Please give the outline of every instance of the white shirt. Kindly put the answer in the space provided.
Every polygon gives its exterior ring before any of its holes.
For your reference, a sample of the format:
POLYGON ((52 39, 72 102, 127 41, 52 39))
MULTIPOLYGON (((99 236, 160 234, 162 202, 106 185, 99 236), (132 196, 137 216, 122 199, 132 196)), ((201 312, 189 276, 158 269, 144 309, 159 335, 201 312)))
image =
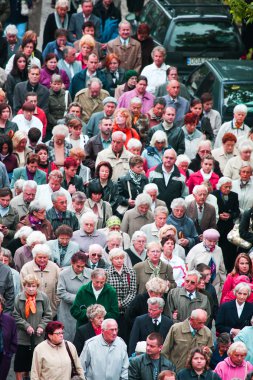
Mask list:
POLYGON ((166 73, 169 66, 164 63, 159 67, 156 66, 155 63, 151 63, 153 64, 148 65, 142 70, 141 75, 147 77, 148 81, 147 91, 153 94, 155 94, 156 89, 161 85, 162 85, 166 82, 167 78, 167 74, 166 73))
MULTIPOLYGON (((53 192, 49 184, 45 184, 41 185, 38 185, 35 199, 38 200, 42 200, 45 205, 47 206, 46 209, 47 210, 48 210, 53 207, 53 202, 52 204, 51 196, 53 192)), ((68 208, 71 204, 71 198, 70 193, 66 190, 64 188, 60 187, 59 191, 65 193, 67 200, 68 208)))
POLYGON ((153 317, 152 321, 153 323, 158 325, 159 324, 161 323, 161 318, 162 320, 161 314, 160 316, 154 319, 153 317), (157 320, 157 324, 156 322, 157 320))
POLYGON ((41 137, 38 142, 42 142, 42 139, 43 125, 40 119, 34 116, 32 116, 31 120, 26 120, 23 114, 17 114, 12 120, 13 123, 14 121, 17 125, 19 130, 28 134, 29 130, 34 127, 35 128, 39 129, 41 133, 41 137))
POLYGON ((172 170, 169 172, 167 172, 164 166, 165 165, 162 165, 162 169, 163 173, 166 186, 167 186, 170 179, 171 175, 174 170, 174 164, 172 170))
POLYGON ((103 289, 103 288, 99 290, 96 290, 93 285, 92 283, 92 287, 96 300, 97 300, 99 296, 103 289))
POLYGON ((172 267, 173 271, 173 275, 174 279, 177 284, 178 287, 181 287, 184 282, 184 281, 186 274, 186 269, 184 261, 178 256, 174 254, 174 250, 172 256, 171 260, 169 260, 165 257, 163 253, 162 252, 161 259, 161 260, 172 267))
POLYGON ((241 315, 244 307, 245 303, 244 303, 241 305, 238 304, 237 299, 236 301, 236 305, 238 317, 240 318, 241 315))

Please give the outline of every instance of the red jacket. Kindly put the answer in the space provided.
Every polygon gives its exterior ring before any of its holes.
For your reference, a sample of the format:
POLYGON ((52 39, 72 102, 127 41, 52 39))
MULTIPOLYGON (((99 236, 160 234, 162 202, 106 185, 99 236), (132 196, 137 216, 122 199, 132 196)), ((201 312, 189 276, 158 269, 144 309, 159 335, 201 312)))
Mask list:
MULTIPOLYGON (((186 183, 189 189, 189 193, 191 194, 195 185, 200 185, 204 180, 204 179, 200 171, 200 170, 195 173, 192 173, 186 183)), ((216 191, 216 184, 217 184, 219 180, 219 176, 215 173, 213 172, 209 180, 212 185, 214 191, 215 189, 216 191)))
POLYGON ((127 147, 127 144, 130 139, 133 138, 140 140, 140 137, 136 130, 132 128, 128 129, 123 129, 119 128, 116 124, 113 129, 113 132, 119 131, 123 132, 126 136, 125 147, 127 147))

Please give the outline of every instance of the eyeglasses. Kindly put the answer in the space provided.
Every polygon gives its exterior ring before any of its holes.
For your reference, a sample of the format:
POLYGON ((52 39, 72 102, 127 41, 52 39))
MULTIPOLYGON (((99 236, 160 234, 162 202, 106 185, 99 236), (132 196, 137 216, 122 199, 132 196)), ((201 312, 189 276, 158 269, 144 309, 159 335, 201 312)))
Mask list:
POLYGON ((197 283, 196 282, 192 280, 185 280, 186 283, 189 283, 193 285, 197 283))
POLYGON ((100 254, 92 253, 91 256, 94 257, 100 257, 101 259, 102 255, 100 254))
POLYGON ((53 335, 64 335, 64 331, 60 331, 62 332, 53 332, 52 336, 53 335))
POLYGON ((201 150, 198 152, 205 153, 211 153, 211 151, 209 150, 201 150))

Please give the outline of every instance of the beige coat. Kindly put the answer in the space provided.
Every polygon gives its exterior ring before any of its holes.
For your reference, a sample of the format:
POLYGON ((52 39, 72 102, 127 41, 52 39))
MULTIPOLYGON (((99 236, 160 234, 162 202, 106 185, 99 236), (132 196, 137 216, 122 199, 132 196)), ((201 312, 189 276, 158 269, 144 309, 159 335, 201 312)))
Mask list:
POLYGON ((141 67, 141 61, 142 57, 141 52, 141 46, 140 42, 137 41, 132 38, 129 39, 129 42, 127 47, 122 46, 119 36, 117 38, 113 40, 108 42, 107 47, 107 54, 113 53, 117 55, 120 59, 121 62, 119 66, 127 71, 130 70, 135 70, 140 73, 141 67))
POLYGON ((129 210, 125 212, 122 222, 121 227, 121 231, 122 231, 128 234, 131 238, 133 234, 135 231, 139 231, 142 226, 152 223, 154 221, 154 217, 152 211, 148 211, 146 215, 141 215, 138 211, 136 206, 134 209, 129 210))
POLYGON ((232 154, 228 156, 225 154, 223 146, 219 148, 217 148, 212 150, 212 155, 215 159, 215 160, 219 162, 220 169, 223 174, 226 165, 230 158, 238 156, 239 153, 238 152, 237 148, 235 148, 232 154))
POLYGON ((106 97, 110 96, 108 92, 105 90, 101 89, 99 97, 95 98, 92 98, 89 93, 89 89, 85 87, 85 89, 79 91, 75 96, 75 97, 74 101, 80 103, 83 109, 83 113, 82 120, 87 124, 92 114, 98 112, 103 111, 104 107, 102 102, 106 97))
POLYGON ((241 168, 242 165, 247 163, 248 166, 249 164, 252 168, 253 166, 253 162, 252 158, 251 160, 247 162, 242 160, 240 156, 230 158, 226 165, 223 173, 224 175, 225 176, 230 178, 233 180, 239 179, 240 177, 239 172, 241 168))

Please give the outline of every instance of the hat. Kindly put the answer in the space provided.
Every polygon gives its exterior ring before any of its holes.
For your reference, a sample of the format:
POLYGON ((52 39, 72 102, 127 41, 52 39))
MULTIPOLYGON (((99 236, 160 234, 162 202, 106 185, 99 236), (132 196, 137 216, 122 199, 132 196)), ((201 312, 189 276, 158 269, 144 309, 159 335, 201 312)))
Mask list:
POLYGON ((102 101, 103 105, 106 105, 108 103, 114 103, 117 107, 117 102, 116 98, 109 96, 107 97, 102 101))
POLYGON ((135 351, 137 353, 146 353, 146 341, 139 341, 136 346, 135 351))
POLYGON ((220 233, 215 229, 208 229, 203 232, 203 238, 214 240, 218 240, 220 237, 220 233))
POLYGON ((121 224, 121 220, 116 216, 111 216, 107 221, 106 225, 108 228, 112 227, 116 225, 120 226, 121 224))
POLYGON ((138 75, 137 71, 133 70, 128 70, 125 74, 125 78, 127 82, 131 77, 135 76, 138 77, 138 75))

